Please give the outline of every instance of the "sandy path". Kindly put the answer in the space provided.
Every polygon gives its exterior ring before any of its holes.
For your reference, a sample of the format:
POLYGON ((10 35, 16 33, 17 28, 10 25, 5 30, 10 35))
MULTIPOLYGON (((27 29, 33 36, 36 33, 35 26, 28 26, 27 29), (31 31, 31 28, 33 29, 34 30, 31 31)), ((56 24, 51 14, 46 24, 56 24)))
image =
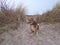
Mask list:
POLYGON ((29 34, 28 29, 29 29, 29 25, 27 23, 24 27, 23 25, 24 28, 17 28, 19 29, 14 31, 10 30, 7 34, 7 32, 3 33, 1 37, 5 40, 0 44, 1 45, 60 45, 60 33, 59 32, 60 28, 60 24, 52 24, 54 25, 50 24, 48 25, 40 24, 40 26, 39 35, 33 35, 33 36, 29 34))

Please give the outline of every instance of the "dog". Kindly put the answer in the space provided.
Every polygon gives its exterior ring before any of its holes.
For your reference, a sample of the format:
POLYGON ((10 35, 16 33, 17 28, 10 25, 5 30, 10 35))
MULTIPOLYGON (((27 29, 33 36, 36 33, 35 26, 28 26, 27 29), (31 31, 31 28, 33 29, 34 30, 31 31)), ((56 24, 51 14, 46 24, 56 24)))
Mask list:
POLYGON ((31 33, 36 33, 34 34, 39 33, 39 25, 32 17, 27 19, 27 23, 30 24, 30 29, 31 33))

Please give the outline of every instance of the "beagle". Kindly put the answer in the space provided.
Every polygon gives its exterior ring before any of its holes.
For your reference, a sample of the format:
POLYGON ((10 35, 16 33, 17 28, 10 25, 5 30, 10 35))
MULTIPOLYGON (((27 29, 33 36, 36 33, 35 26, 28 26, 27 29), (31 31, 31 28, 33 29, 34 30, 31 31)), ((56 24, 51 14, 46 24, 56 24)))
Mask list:
POLYGON ((30 29, 31 33, 36 33, 34 34, 39 33, 39 25, 33 18, 29 18, 28 20, 27 18, 27 23, 30 24, 30 29))

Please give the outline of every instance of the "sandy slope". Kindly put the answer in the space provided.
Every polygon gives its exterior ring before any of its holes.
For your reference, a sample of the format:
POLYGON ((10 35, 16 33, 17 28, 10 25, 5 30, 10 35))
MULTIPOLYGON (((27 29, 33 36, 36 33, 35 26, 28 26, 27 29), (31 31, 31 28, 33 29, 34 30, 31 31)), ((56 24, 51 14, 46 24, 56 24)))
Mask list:
POLYGON ((47 24, 49 25, 45 24, 40 24, 40 26, 39 35, 33 35, 29 34, 29 25, 27 24, 23 26, 23 29, 22 27, 20 28, 19 26, 18 30, 12 31, 14 30, 11 30, 2 34, 1 38, 5 40, 1 42, 0 45, 60 45, 60 24, 47 24))

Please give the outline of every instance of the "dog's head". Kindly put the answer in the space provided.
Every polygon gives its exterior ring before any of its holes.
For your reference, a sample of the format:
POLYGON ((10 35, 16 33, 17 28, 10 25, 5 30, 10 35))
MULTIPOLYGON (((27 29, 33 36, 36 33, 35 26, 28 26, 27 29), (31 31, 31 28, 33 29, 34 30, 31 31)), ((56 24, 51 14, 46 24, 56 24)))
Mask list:
POLYGON ((27 23, 33 23, 34 21, 34 19, 32 17, 27 19, 27 23))

